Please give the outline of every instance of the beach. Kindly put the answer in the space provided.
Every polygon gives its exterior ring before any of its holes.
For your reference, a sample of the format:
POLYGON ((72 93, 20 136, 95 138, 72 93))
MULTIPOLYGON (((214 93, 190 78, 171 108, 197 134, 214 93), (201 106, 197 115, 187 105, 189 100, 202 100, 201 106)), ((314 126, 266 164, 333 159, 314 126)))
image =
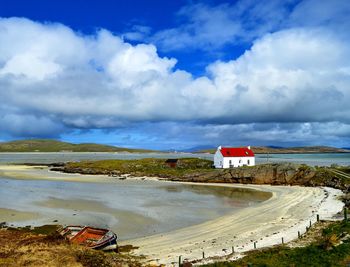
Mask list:
POLYGON ((247 208, 232 215, 224 216, 208 222, 172 232, 129 241, 125 242, 140 248, 134 252, 138 255, 147 254, 149 258, 158 259, 157 263, 170 264, 177 263, 179 255, 185 260, 191 261, 202 258, 204 253, 206 258, 215 257, 227 257, 233 259, 240 257, 240 253, 254 249, 254 241, 257 248, 273 246, 282 242, 288 242, 298 238, 298 231, 304 234, 308 225, 316 222, 318 213, 321 219, 332 219, 334 215, 342 210, 344 204, 337 198, 342 194, 341 191, 330 188, 317 188, 293 186, 244 185, 223 184, 222 186, 229 186, 259 189, 273 193, 273 197, 266 201, 253 207, 247 208), (235 253, 231 254, 233 246, 235 253))
MULTIPOLYGON (((201 259, 204 255, 207 262, 212 257, 225 257, 234 259, 241 256, 243 252, 254 249, 254 244, 258 248, 281 244, 283 237, 283 242, 288 242, 298 237, 298 231, 303 234, 310 223, 315 223, 317 214, 323 219, 330 219, 343 208, 343 203, 337 198, 342 194, 340 190, 328 188, 291 186, 249 185, 227 184, 201 184, 207 186, 214 186, 244 188, 259 190, 272 193, 272 197, 265 201, 206 222, 175 230, 150 236, 122 241, 119 245, 131 244, 138 247, 133 253, 137 255, 146 255, 148 259, 160 263, 171 265, 178 261, 179 255, 184 260, 191 261, 201 259), (233 246, 235 253, 231 254, 233 246)), ((65 174, 49 172, 47 168, 41 167, 15 166, 1 166, 0 171, 3 175, 17 179, 31 179, 77 181, 82 182, 104 182, 116 178, 73 174, 65 174)), ((159 183, 171 184, 175 182, 159 181, 159 183)), ((181 210, 173 210, 181 217, 181 210)), ((148 179, 144 177, 139 179, 148 179)))

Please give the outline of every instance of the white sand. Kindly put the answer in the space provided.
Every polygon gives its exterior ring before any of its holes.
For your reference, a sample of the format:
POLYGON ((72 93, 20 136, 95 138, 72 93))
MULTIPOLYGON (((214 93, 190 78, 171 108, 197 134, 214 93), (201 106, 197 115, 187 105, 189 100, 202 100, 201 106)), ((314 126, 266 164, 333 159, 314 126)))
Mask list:
POLYGON ((111 182, 109 181, 114 178, 104 175, 90 175, 72 174, 57 172, 50 171, 47 166, 36 166, 14 165, 0 165, 0 175, 4 176, 4 177, 24 180, 28 179, 33 180, 52 180, 72 182, 111 182))
MULTIPOLYGON (((179 256, 190 261, 202 258, 202 252, 205 251, 205 257, 228 256, 232 259, 240 257, 240 253, 254 249, 254 241, 258 248, 281 244, 283 236, 284 243, 298 238, 298 231, 304 233, 310 222, 315 223, 317 213, 321 219, 329 219, 343 209, 343 203, 336 199, 342 192, 331 188, 316 188, 293 186, 243 185, 220 184, 220 186, 242 187, 272 192, 274 196, 263 203, 211 221, 179 230, 138 239, 125 241, 120 245, 131 244, 140 248, 133 252, 138 255, 146 255, 150 259, 156 259, 156 262, 168 265, 176 265, 179 256), (233 246, 236 253, 231 256, 233 246)), ((173 210, 178 212, 181 217, 181 210, 173 210)))

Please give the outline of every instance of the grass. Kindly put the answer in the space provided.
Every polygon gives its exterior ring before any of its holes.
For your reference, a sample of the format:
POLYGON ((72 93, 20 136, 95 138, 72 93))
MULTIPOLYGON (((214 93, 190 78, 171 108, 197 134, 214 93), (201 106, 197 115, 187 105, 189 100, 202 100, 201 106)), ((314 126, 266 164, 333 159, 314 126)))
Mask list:
POLYGON ((337 169, 345 173, 350 174, 350 166, 338 166, 337 169))
POLYGON ((131 160, 112 160, 90 161, 74 162, 68 163, 65 167, 65 171, 72 172, 92 173, 111 174, 130 174, 134 176, 147 176, 170 177, 178 177, 191 174, 193 173, 215 171, 212 168, 213 161, 195 158, 187 158, 179 159, 176 168, 172 168, 165 163, 165 159, 145 158, 147 159, 131 160))
POLYGON ((322 238, 305 247, 290 248, 286 246, 282 246, 251 252, 244 258, 234 262, 224 262, 204 265, 210 267, 225 267, 248 266, 261 267, 266 266, 289 266, 307 267, 340 266, 349 266, 350 262, 350 222, 335 222, 323 230, 322 238))
POLYGON ((107 253, 90 249, 80 246, 71 244, 56 233, 57 226, 48 225, 31 229, 27 227, 15 229, 15 228, 10 229, 4 228, 0 228, 0 267, 14 267, 27 266, 31 267, 44 266, 60 267, 61 266, 76 267, 80 266, 91 267, 110 267, 129 266, 133 267, 146 266, 141 263, 143 258, 130 255, 130 249, 120 253, 111 252, 107 253))

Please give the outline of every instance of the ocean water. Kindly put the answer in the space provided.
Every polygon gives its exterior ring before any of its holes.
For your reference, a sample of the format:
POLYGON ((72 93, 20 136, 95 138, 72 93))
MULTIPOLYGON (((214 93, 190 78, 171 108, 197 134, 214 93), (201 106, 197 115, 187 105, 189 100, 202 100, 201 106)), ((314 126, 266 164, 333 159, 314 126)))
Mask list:
POLYGON ((335 164, 345 166, 350 166, 350 153, 317 153, 315 154, 260 154, 256 155, 256 160, 257 164, 260 164, 270 162, 289 162, 305 164, 313 166, 329 166, 335 164))
MULTIPOLYGON (((60 153, 0 153, 0 164, 13 163, 41 163, 64 162, 73 161, 92 160, 115 159, 129 159, 154 158, 173 158, 194 157, 213 160, 213 155, 204 153, 147 153, 143 154, 135 153, 60 153)), ((256 163, 261 164, 269 162, 290 162, 308 164, 308 165, 329 166, 332 164, 345 165, 350 165, 350 153, 321 153, 317 154, 256 154, 256 163)))
POLYGON ((63 162, 74 161, 93 160, 116 159, 130 159, 153 158, 173 158, 194 157, 206 159, 213 159, 213 155, 202 153, 204 154, 178 153, 122 153, 86 152, 88 153, 71 152, 43 153, 39 152, 35 153, 0 153, 0 164, 13 163, 44 163, 63 162))

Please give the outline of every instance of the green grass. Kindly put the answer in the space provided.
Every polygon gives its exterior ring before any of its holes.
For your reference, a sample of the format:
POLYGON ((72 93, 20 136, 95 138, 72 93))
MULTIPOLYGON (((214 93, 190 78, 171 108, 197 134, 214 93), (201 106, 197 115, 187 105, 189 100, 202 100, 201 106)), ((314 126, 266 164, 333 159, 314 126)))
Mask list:
POLYGON ((285 246, 280 246, 260 251, 255 251, 250 253, 245 257, 235 262, 224 262, 204 265, 210 267, 219 267, 254 266, 254 267, 273 266, 287 267, 293 266, 304 267, 343 266, 349 266, 350 262, 350 240, 349 236, 350 232, 350 223, 341 222, 337 222, 332 224, 324 230, 322 238, 314 243, 306 247, 294 248, 289 248, 285 246), (342 243, 338 243, 341 238, 344 239, 342 243))
POLYGON ((350 174, 350 166, 339 166, 337 169, 345 173, 350 174))
POLYGON ((179 159, 176 168, 171 168, 165 163, 165 159, 145 158, 147 159, 131 160, 112 160, 90 161, 74 162, 68 163, 65 167, 65 169, 78 170, 87 173, 91 170, 97 173, 104 173, 127 174, 138 176, 178 177, 200 171, 203 172, 216 171, 212 169, 213 161, 195 158, 187 158, 179 159))

